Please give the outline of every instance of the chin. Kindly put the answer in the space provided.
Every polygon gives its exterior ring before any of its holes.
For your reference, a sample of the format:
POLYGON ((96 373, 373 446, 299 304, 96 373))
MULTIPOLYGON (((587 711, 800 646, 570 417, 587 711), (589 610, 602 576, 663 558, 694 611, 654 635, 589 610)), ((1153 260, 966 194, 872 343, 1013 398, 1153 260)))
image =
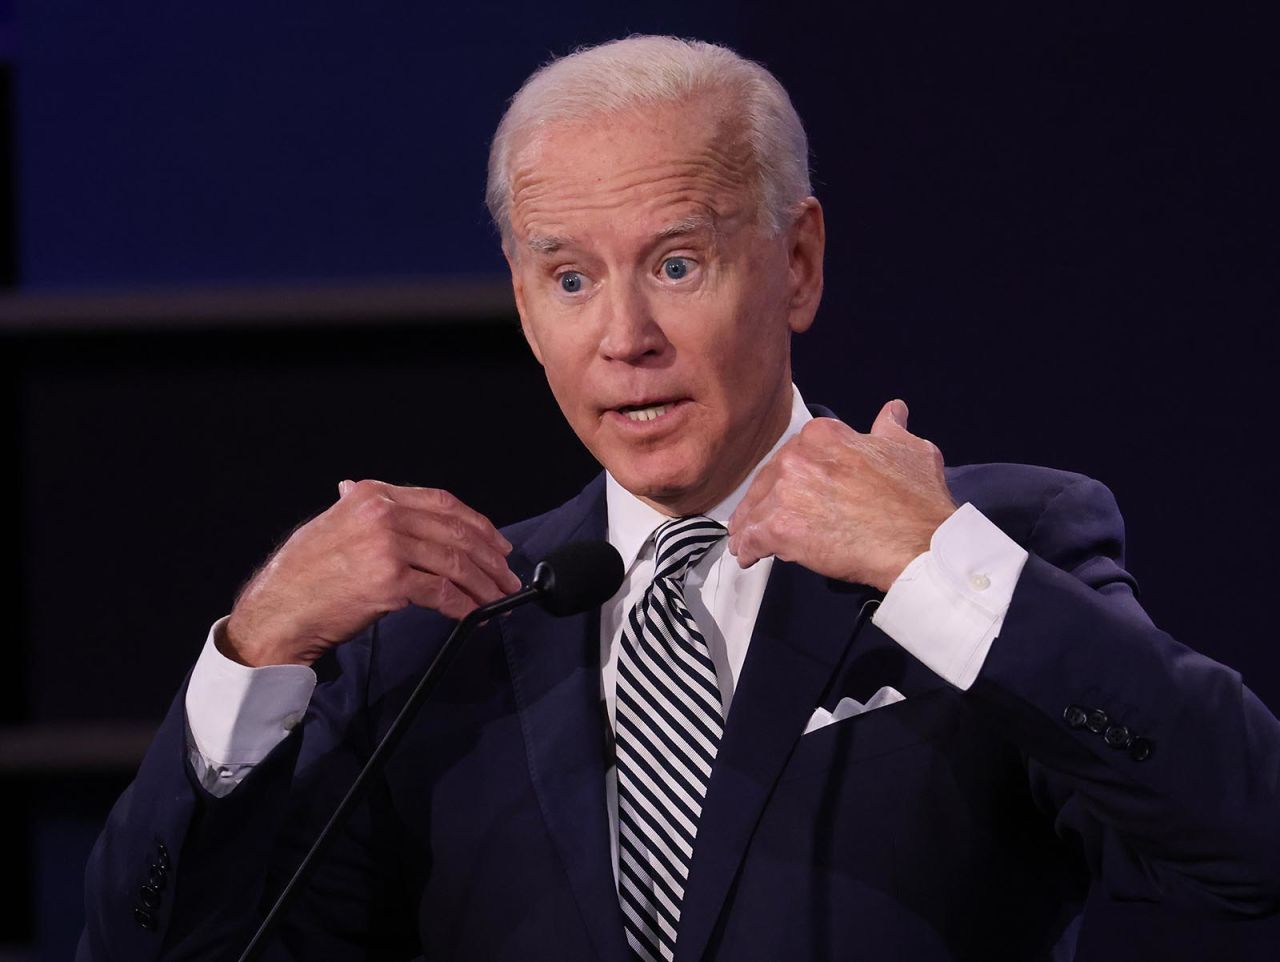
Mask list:
POLYGON ((663 505, 679 505, 705 488, 714 469, 714 460, 702 438, 683 437, 667 443, 645 447, 610 440, 591 452, 620 485, 635 496, 663 505))
POLYGON ((648 459, 629 459, 624 463, 610 468, 610 472, 621 485, 636 496, 659 502, 666 502, 677 500, 698 486, 699 474, 688 465, 654 464, 644 462, 648 459))
POLYGON ((614 474, 615 479, 626 489, 637 496, 655 500, 667 500, 678 497, 688 489, 688 485, 681 483, 680 479, 667 476, 661 476, 633 471, 624 471, 614 474))

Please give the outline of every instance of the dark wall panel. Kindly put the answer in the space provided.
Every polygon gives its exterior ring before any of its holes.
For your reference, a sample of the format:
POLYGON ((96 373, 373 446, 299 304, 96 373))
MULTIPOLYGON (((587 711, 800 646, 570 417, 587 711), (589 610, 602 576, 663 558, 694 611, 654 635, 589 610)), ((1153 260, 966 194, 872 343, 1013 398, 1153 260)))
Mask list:
POLYGON ((201 646, 211 622, 228 611, 240 584, 292 527, 334 502, 339 480, 367 478, 447 488, 501 525, 544 510, 573 494, 597 469, 562 420, 514 321, 455 327, 332 330, 320 333, 83 336, 43 338, 13 345, 26 359, 21 391, 22 466, 29 706, 32 719, 158 719, 201 646))
POLYGON ((181 5, 123 3, 118 0, 35 0, 20 5, 20 174, 22 181, 22 279, 27 287, 73 289, 177 283, 271 281, 495 272, 503 267, 482 200, 487 147, 507 98, 551 52, 636 31, 670 30, 733 42, 734 4, 723 0, 683 6, 678 14, 589 5, 553 13, 542 5, 506 2, 338 4, 306 2, 181 5))

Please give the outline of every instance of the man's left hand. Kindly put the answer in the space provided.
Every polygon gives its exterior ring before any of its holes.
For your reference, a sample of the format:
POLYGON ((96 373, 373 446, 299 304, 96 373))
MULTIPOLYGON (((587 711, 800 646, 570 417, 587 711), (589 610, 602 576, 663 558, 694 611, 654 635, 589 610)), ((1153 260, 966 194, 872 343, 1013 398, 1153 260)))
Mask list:
POLYGON ((928 550, 933 531, 957 509, 944 480, 942 455, 934 444, 907 431, 908 408, 902 400, 885 403, 867 435, 831 418, 814 418, 761 469, 729 521, 729 550, 744 568, 769 555, 795 562, 827 577, 871 585, 885 592, 913 558, 928 550))

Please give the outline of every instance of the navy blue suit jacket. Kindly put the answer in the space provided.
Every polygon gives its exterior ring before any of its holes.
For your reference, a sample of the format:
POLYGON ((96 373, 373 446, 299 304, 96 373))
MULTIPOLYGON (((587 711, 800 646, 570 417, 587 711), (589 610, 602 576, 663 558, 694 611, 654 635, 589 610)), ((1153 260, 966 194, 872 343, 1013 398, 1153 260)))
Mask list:
MULTIPOLYGON (((956 503, 971 502, 1031 553, 1002 629, 973 688, 962 693, 941 680, 872 625, 863 606, 878 594, 780 561, 773 568, 710 783, 680 923, 677 959, 757 960, 1066 958, 1071 954, 1078 915, 1092 879, 1118 899, 1161 900, 1219 914, 1266 914, 1280 902, 1280 834, 1276 827, 1280 724, 1230 669, 1193 652, 1154 627, 1137 602, 1122 560, 1122 523, 1108 490, 1082 476, 1017 465, 978 465, 947 470, 956 503), (802 735, 812 711, 849 695, 862 700, 891 684, 906 700, 802 735), (1106 742, 1106 729, 1121 725, 1154 747, 1143 761, 1106 742)), ((381 782, 314 875, 269 959, 578 960, 624 962, 628 958, 611 865, 605 797, 606 722, 602 707, 598 612, 560 620, 529 607, 484 626, 467 645, 393 757, 381 782)), ((179 694, 136 779, 113 811, 88 869, 88 919, 81 960, 229 959, 236 953, 452 626, 435 613, 411 608, 383 620, 318 663, 320 680, 305 721, 229 797, 212 798, 196 784, 187 765, 183 700, 179 694), (154 931, 135 921, 143 883, 163 891, 147 895, 154 931)), ((605 536, 604 483, 599 477, 567 505, 508 529, 515 573, 527 578, 535 561, 563 541, 605 536)))

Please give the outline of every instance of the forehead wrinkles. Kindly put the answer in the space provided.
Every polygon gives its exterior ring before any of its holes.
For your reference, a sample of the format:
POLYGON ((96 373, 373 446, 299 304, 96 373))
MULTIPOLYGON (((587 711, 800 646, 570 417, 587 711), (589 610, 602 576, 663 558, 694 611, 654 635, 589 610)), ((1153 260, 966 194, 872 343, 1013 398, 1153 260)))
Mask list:
POLYGON ((513 205, 518 219, 527 230, 547 219, 572 212, 610 211, 631 203, 639 202, 644 206, 660 207, 687 200, 718 212, 734 204, 745 186, 741 177, 712 163, 687 162, 682 164, 656 164, 619 172, 604 180, 591 183, 569 176, 539 178, 532 177, 515 191, 513 205))
MULTIPOLYGON (((679 132, 654 126, 637 140, 637 150, 611 164, 607 157, 593 163, 591 142, 597 137, 587 136, 584 143, 568 140, 574 151, 570 162, 565 138, 571 131, 528 146, 519 156, 513 172, 511 202, 514 226, 526 235, 535 229, 542 230, 566 214, 608 212, 632 203, 651 210, 687 202, 717 215, 741 208, 744 200, 758 201, 750 152, 742 138, 730 135, 723 121, 711 121, 708 133, 687 150, 673 150, 664 134, 678 136, 679 132)), ((626 136, 628 127, 613 127, 618 137, 626 136)))

